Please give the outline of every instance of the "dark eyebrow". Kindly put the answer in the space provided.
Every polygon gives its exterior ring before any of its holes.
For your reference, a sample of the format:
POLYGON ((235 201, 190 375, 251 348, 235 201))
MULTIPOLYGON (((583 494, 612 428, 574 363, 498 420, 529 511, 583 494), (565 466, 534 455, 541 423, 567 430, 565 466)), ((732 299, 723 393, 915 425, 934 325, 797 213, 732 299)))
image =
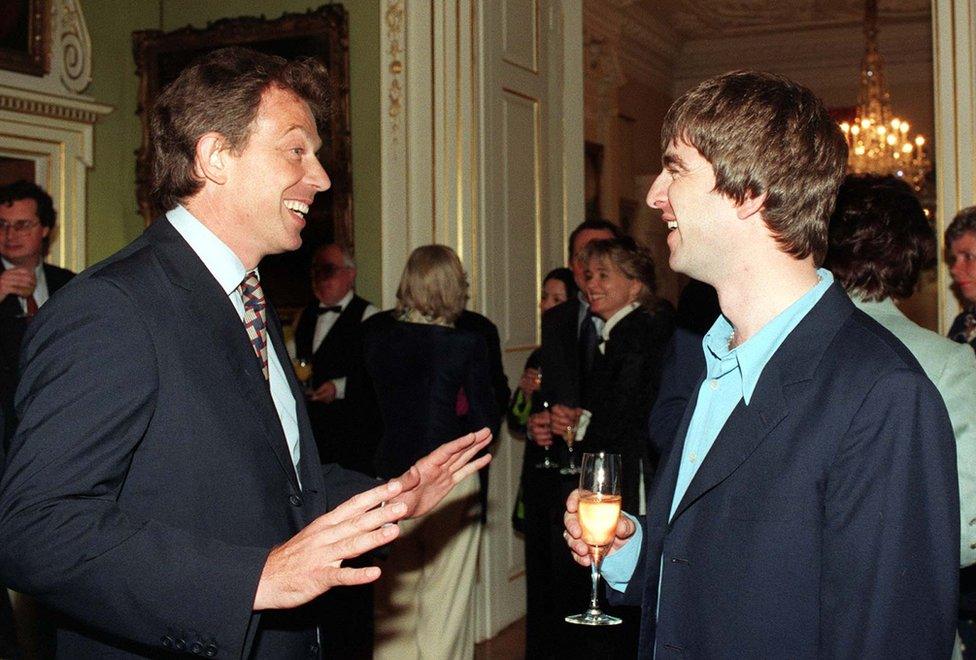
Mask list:
POLYGON ((675 154, 671 153, 665 153, 662 158, 662 164, 665 169, 687 169, 686 166, 681 158, 675 154))

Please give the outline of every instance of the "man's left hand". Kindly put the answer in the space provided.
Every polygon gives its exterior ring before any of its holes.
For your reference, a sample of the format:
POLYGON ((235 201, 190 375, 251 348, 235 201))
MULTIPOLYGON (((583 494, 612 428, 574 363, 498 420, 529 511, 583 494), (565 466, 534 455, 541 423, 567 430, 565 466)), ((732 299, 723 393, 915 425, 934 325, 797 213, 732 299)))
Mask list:
POLYGON ((442 445, 413 465, 400 479, 404 486, 404 491, 390 502, 403 502, 408 506, 406 517, 418 517, 430 511, 446 496, 455 485, 465 478, 474 474, 490 462, 492 456, 488 454, 475 458, 477 454, 491 442, 492 436, 488 428, 477 431, 442 445))

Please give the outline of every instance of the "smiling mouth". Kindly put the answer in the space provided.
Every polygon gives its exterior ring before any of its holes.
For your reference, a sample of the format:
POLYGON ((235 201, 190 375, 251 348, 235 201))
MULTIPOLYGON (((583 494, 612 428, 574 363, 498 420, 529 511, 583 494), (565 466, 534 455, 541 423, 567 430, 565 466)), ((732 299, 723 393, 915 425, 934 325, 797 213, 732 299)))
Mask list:
POLYGON ((309 205, 297 200, 284 200, 284 206, 300 216, 304 219, 309 210, 309 205))

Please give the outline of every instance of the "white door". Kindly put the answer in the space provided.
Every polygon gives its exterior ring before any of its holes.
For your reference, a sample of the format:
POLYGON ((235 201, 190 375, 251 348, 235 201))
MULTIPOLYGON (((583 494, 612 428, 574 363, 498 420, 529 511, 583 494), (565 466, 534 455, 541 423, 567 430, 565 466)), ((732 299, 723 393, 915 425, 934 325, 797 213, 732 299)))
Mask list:
MULTIPOLYGON (((539 342, 538 299, 541 279, 549 269, 565 264, 565 230, 582 220, 582 5, 575 0, 489 0, 480 4, 482 86, 481 103, 481 234, 483 273, 480 283, 484 311, 499 327, 506 373, 514 389, 526 359, 539 342)), ((490 637, 525 614, 525 588, 523 542, 511 529, 510 518, 519 482, 523 445, 504 429, 498 441, 491 471, 489 521, 482 545, 477 599, 478 639, 490 637)))

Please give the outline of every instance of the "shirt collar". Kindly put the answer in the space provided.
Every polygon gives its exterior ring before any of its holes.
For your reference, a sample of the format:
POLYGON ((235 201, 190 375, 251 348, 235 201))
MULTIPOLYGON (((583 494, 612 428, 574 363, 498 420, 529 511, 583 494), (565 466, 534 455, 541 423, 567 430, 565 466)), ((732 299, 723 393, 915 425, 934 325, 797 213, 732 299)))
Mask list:
POLYGON ((791 332, 815 305, 835 280, 827 269, 817 269, 819 282, 766 324, 754 335, 741 345, 730 349, 729 342, 734 328, 724 315, 720 315, 702 341, 709 377, 717 377, 738 366, 741 376, 743 401, 748 405, 764 368, 791 332))
MULTIPOLYGON (((37 264, 34 269, 35 275, 39 277, 43 276, 44 259, 39 259, 37 264)), ((5 258, 0 257, 5 270, 17 268, 17 266, 5 258)))
POLYGON ((182 236, 212 274, 228 296, 239 287, 248 272, 237 255, 207 227, 196 218, 181 204, 166 213, 166 218, 177 231, 182 236))
POLYGON ((609 339, 610 333, 617 323, 640 306, 639 303, 633 302, 626 305, 611 316, 605 323, 601 331, 601 337, 605 342, 609 339))

